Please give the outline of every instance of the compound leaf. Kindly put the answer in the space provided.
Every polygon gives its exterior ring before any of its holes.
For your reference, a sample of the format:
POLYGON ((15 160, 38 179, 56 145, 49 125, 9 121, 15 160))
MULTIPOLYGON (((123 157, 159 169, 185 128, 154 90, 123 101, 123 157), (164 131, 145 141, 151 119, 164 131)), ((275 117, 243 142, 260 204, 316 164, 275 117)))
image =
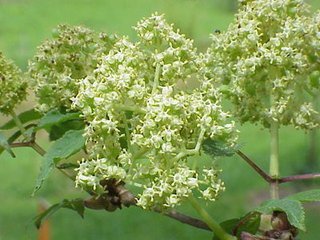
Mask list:
POLYGON ((37 179, 35 188, 33 194, 40 189, 43 183, 46 179, 56 163, 63 159, 67 158, 74 154, 83 148, 85 141, 83 134, 83 130, 70 130, 64 134, 61 138, 54 142, 54 143, 45 155, 40 170, 40 172, 37 179))

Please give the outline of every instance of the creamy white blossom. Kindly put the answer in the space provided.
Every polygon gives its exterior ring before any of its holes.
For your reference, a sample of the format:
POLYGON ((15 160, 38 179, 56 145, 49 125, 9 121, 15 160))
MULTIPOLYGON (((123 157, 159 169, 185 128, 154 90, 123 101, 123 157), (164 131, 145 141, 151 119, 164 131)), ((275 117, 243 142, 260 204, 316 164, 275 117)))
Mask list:
POLYGON ((71 106, 71 98, 77 95, 78 91, 78 87, 77 82, 84 78, 95 69, 97 62, 97 56, 108 51, 114 39, 103 34, 98 35, 92 31, 86 28, 78 26, 59 25, 53 33, 53 39, 46 40, 38 49, 37 53, 29 63, 28 70, 30 76, 32 89, 35 93, 38 101, 38 109, 44 113, 55 108, 65 109, 69 110, 71 106))
POLYGON ((19 103, 26 98, 27 81, 22 76, 21 70, 10 60, 4 57, 4 56, 0 51, 0 112, 4 114, 10 114, 18 103, 19 103))
POLYGON ((216 173, 210 177, 204 177, 203 164, 195 164, 199 159, 189 160, 189 156, 199 156, 203 141, 208 138, 221 140, 232 146, 235 140, 234 124, 228 120, 229 114, 223 111, 221 105, 221 95, 204 74, 205 67, 202 55, 198 53, 191 40, 187 38, 164 20, 163 16, 156 14, 139 22, 135 28, 139 38, 137 42, 132 42, 126 37, 120 37, 107 54, 101 56, 95 69, 92 73, 79 82, 79 90, 77 96, 72 99, 74 108, 81 111, 87 124, 85 131, 90 158, 82 163, 78 170, 77 184, 83 187, 100 188, 90 177, 122 179, 126 183, 137 184, 142 187, 142 192, 137 192, 138 204, 144 208, 163 207, 173 207, 178 205, 196 191, 200 192, 207 191, 203 196, 207 199, 213 201, 217 198, 219 192, 223 190, 223 184, 216 173), (110 173, 110 166, 115 166, 116 173, 110 173), (108 168, 100 166, 101 157, 108 168), (99 165, 95 170, 94 165, 99 165), (93 169, 89 172, 86 168, 93 169))
POLYGON ((319 114, 312 103, 312 99, 319 94, 320 45, 319 37, 320 31, 320 24, 319 11, 312 16, 303 0, 242 0, 240 4, 240 8, 236 16, 236 20, 231 24, 226 32, 212 35, 213 42, 207 53, 208 67, 212 71, 206 74, 215 81, 222 84, 222 90, 235 106, 235 113, 241 122, 259 122, 268 128, 273 121, 285 125, 292 125, 299 128, 309 129, 319 126, 320 120, 319 114), (309 76, 318 76, 313 78, 309 76))

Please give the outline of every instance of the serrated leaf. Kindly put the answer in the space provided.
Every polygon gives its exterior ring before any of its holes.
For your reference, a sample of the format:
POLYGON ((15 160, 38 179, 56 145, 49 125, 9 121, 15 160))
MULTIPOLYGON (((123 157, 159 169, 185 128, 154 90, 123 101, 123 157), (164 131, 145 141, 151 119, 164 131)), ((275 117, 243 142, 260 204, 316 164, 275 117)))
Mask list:
MULTIPOLYGON (((238 218, 227 220, 221 223, 220 224, 220 225, 226 232, 239 238, 242 232, 246 232, 254 234, 258 231, 260 224, 260 218, 261 214, 257 212, 250 212, 244 216, 240 218, 238 218)), ((219 240, 218 236, 214 236, 213 240, 219 240)))
POLYGON ((16 157, 15 156, 5 136, 1 133, 0 134, 0 155, 5 149, 12 157, 16 157))
POLYGON ((230 156, 234 155, 237 150, 235 147, 231 147, 227 146, 224 142, 216 140, 209 139, 205 139, 202 145, 202 148, 205 153, 214 157, 217 156, 230 156))
POLYGON ((256 209, 259 212, 267 214, 271 213, 274 211, 282 211, 286 213, 290 224, 301 230, 305 231, 305 216, 304 209, 300 201, 288 199, 273 199, 275 200, 271 200, 264 202, 261 206, 256 209))
POLYGON ((38 124, 37 130, 42 129, 50 129, 51 126, 59 124, 73 119, 78 119, 80 118, 80 114, 77 112, 65 113, 61 113, 61 112, 57 110, 53 110, 49 112, 46 115, 41 118, 38 124))
POLYGON ((287 197, 287 199, 298 200, 296 201, 305 202, 315 202, 320 201, 320 189, 313 189, 315 190, 310 190, 302 192, 295 194, 292 195, 287 197))
MULTIPOLYGON (((26 111, 19 114, 18 117, 22 124, 24 124, 31 121, 39 119, 42 117, 41 113, 40 113, 33 109, 26 111)), ((13 128, 16 127, 16 124, 14 120, 12 119, 6 123, 2 126, 1 125, 0 129, 4 130, 8 130, 13 128)))
POLYGON ((84 120, 76 119, 72 119, 56 125, 52 125, 50 130, 49 133, 49 137, 50 141, 53 141, 58 139, 62 137, 67 131, 72 130, 79 130, 84 129, 85 125, 83 121, 84 120))
POLYGON ((84 200, 80 199, 69 200, 66 199, 61 202, 53 205, 45 211, 40 214, 36 217, 35 216, 34 222, 37 228, 40 228, 42 222, 48 218, 60 209, 63 208, 67 208, 76 211, 83 219, 84 215, 84 210, 85 210, 84 206, 83 201, 84 200))
POLYGON ((40 189, 43 183, 48 176, 51 171, 56 163, 63 159, 67 158, 74 154, 84 147, 85 140, 83 134, 83 130, 71 130, 66 132, 62 137, 55 142, 44 156, 41 168, 40 167, 40 172, 37 178, 36 185, 33 194, 40 189))

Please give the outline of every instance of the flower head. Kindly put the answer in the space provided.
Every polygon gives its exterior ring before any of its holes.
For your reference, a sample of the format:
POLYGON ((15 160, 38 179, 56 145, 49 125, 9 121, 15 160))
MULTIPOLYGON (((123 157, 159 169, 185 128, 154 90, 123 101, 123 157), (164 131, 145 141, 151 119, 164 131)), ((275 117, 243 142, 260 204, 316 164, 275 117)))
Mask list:
POLYGON ((14 108, 20 102, 25 99, 26 95, 27 83, 22 76, 21 71, 13 62, 5 58, 0 51, 0 112, 5 114, 9 114, 14 108))
POLYGON ((268 128, 271 122, 277 122, 284 125, 291 125, 302 128, 311 128, 319 126, 319 114, 315 110, 310 100, 313 96, 318 94, 320 88, 319 84, 312 85, 308 77, 320 68, 319 13, 311 17, 306 6, 302 0, 273 0, 269 1, 259 0, 243 0, 235 20, 225 33, 212 35, 213 43, 208 52, 208 66, 211 70, 211 78, 223 85, 224 89, 236 108, 235 112, 242 123, 248 121, 261 123, 268 128), (304 114, 303 109, 307 109, 308 114, 304 114))
POLYGON ((78 91, 78 82, 85 77, 95 69, 97 56, 103 52, 107 52, 112 44, 112 39, 103 34, 99 37, 92 31, 84 27, 76 26, 59 25, 53 33, 53 39, 47 40, 39 47, 36 55, 29 63, 29 73, 31 77, 33 87, 39 103, 38 110, 46 112, 54 108, 59 108, 70 109, 71 103, 71 98, 77 95, 78 91))
MULTIPOLYGON (((177 31, 165 21, 162 15, 156 14, 139 22, 136 28, 139 40, 133 43, 126 37, 119 38, 107 54, 101 55, 96 68, 91 74, 79 82, 79 91, 77 96, 73 98, 73 106, 81 111, 87 123, 85 134, 88 139, 88 144, 91 155, 88 160, 83 162, 84 166, 96 165, 98 160, 102 157, 106 160, 106 164, 115 168, 119 173, 124 171, 123 178, 117 177, 125 182, 142 185, 142 192, 138 192, 138 204, 144 208, 160 207, 173 207, 178 205, 195 191, 201 192, 209 188, 206 199, 215 200, 218 194, 223 188, 216 173, 212 178, 203 178, 204 171, 195 168, 196 164, 189 161, 189 157, 198 155, 201 150, 202 141, 207 138, 220 139, 228 144, 233 144, 235 137, 233 123, 228 122, 228 114, 222 110, 219 93, 203 74, 204 62, 201 54, 197 52, 191 41, 177 31)), ((93 171, 79 169, 77 184, 84 187, 90 185, 98 189, 97 182, 89 183, 88 178, 97 177, 101 180, 111 176, 109 169, 99 168, 101 172, 92 167, 93 171)))

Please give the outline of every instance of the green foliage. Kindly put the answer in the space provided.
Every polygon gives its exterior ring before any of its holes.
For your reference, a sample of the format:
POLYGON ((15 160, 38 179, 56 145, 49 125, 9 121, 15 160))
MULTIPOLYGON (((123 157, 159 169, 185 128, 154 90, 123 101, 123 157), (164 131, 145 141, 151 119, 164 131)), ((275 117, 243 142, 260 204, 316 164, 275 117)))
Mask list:
MULTIPOLYGON (((242 232, 247 232, 253 234, 254 234, 258 231, 260 224, 260 218, 261 214, 257 212, 250 212, 244 216, 240 218, 238 218, 227 220, 219 224, 226 232, 235 236, 239 239, 242 232)), ((213 240, 219 240, 218 236, 214 236, 213 240)))
POLYGON ((228 156, 228 157, 232 156, 236 153, 237 149, 237 147, 232 147, 227 145, 222 141, 210 139, 205 139, 202 145, 202 147, 203 151, 207 154, 213 157, 220 156, 228 156))
POLYGON ((54 109, 45 114, 40 120, 37 126, 36 130, 42 129, 46 129, 49 134, 49 138, 51 142, 58 139, 62 137, 67 131, 72 130, 79 130, 84 129, 84 124, 83 120, 80 116, 80 113, 76 112, 70 112, 62 113, 62 112, 55 109, 54 109))
POLYGON ((319 202, 320 200, 320 189, 313 189, 315 190, 310 190, 302 192, 296 193, 298 194, 291 195, 288 197, 287 198, 287 199, 296 200, 302 202, 319 202))
POLYGON ((62 208, 65 208, 70 209, 76 211, 83 219, 85 210, 84 206, 83 201, 82 199, 78 199, 70 200, 65 199, 59 203, 53 205, 43 212, 37 216, 34 220, 34 222, 37 228, 39 229, 43 221, 44 221, 56 212, 62 208))
MULTIPOLYGON (((31 109, 21 113, 17 116, 21 122, 23 124, 36 120, 40 118, 41 118, 42 114, 41 114, 37 111, 35 109, 31 109)), ((12 119, 0 127, 1 130, 8 130, 13 128, 16 127, 16 122, 12 119)))
MULTIPOLYGON (((211 156, 231 156, 236 152, 235 139, 234 123, 227 120, 231 116, 222 110, 221 93, 230 97, 240 110, 240 121, 262 122, 268 128, 273 121, 305 128, 312 128, 318 126, 319 117, 309 100, 319 90, 318 55, 319 42, 315 34, 318 30, 319 14, 312 18, 306 17, 300 1, 286 2, 274 1, 272 7, 260 6, 263 2, 257 1, 241 1, 242 6, 236 22, 230 29, 236 31, 222 36, 215 43, 226 40, 228 47, 224 46, 222 52, 226 50, 229 57, 226 62, 209 58, 219 56, 221 49, 209 49, 208 54, 198 54, 191 41, 164 21, 163 17, 156 14, 139 22, 136 28, 138 42, 132 42, 126 37, 108 37, 103 34, 99 37, 88 29, 80 27, 60 26, 53 36, 54 40, 45 42, 29 66, 29 72, 36 90, 39 104, 38 109, 46 114, 35 128, 31 127, 26 131, 20 126, 24 136, 34 136, 37 130, 46 129, 49 133, 50 140, 57 140, 45 155, 37 181, 35 192, 39 189, 55 165, 63 159, 72 156, 86 144, 90 154, 78 165, 66 163, 56 166, 60 169, 77 167, 76 184, 97 194, 105 194, 112 191, 103 185, 101 180, 115 179, 119 182, 140 186, 137 205, 146 208, 168 208, 177 206, 197 189, 202 199, 214 201, 224 186, 218 176, 219 170, 188 157, 199 155, 201 149, 211 156), (252 54, 261 43, 268 53, 252 54), (244 45, 234 47, 233 34, 244 45), (296 28, 286 36, 280 36, 286 28, 296 28), (225 70, 232 76, 222 73, 220 67, 227 62, 225 70), (189 88, 188 81, 194 81, 195 85, 189 88), (265 24, 271 27, 269 33, 265 29, 265 24), (213 66, 214 73, 207 70, 213 66), (298 52, 305 44, 306 48, 298 52), (310 81, 299 81, 306 78, 310 81)), ((234 219, 221 223, 222 227, 238 236, 244 231, 255 234, 259 226, 261 213, 284 211, 288 216, 290 223, 300 229, 304 229, 304 213, 300 201, 319 201, 319 191, 312 191, 291 196, 286 199, 269 201, 261 206, 258 210, 239 219, 234 219)), ((83 215, 83 205, 80 200, 75 202, 65 200, 37 218, 36 224, 40 225, 41 221, 62 207, 70 208, 83 215)), ((7 141, 0 135, 0 146, 10 151, 10 143, 22 134, 18 132, 7 141)), ((30 118, 29 112, 24 114, 22 124, 38 119, 42 114, 30 118)), ((7 130, 15 127, 14 123, 9 122, 2 127, 7 130)), ((121 194, 113 193, 107 196, 117 197, 121 194)))
POLYGON ((42 117, 37 125, 37 130, 41 129, 45 129, 49 131, 53 127, 51 126, 62 124, 70 120, 78 119, 80 118, 80 114, 77 112, 72 112, 62 113, 59 111, 55 109, 48 112, 42 117))
POLYGON ((64 134, 61 138, 54 142, 54 143, 47 152, 44 157, 40 171, 37 179, 35 188, 34 193, 39 190, 51 171, 58 162, 71 156, 80 150, 84 147, 85 139, 83 136, 83 130, 70 130, 64 134))
POLYGON ((5 150, 10 153, 11 156, 14 157, 15 157, 15 156, 5 136, 1 133, 0 134, 0 155, 3 151, 4 150, 5 150))
POLYGON ((269 214, 273 212, 274 211, 282 211, 286 213, 290 224, 301 230, 305 231, 305 214, 304 209, 300 201, 289 199, 275 199, 273 200, 269 200, 265 202, 259 207, 255 210, 257 211, 265 214, 269 214))

